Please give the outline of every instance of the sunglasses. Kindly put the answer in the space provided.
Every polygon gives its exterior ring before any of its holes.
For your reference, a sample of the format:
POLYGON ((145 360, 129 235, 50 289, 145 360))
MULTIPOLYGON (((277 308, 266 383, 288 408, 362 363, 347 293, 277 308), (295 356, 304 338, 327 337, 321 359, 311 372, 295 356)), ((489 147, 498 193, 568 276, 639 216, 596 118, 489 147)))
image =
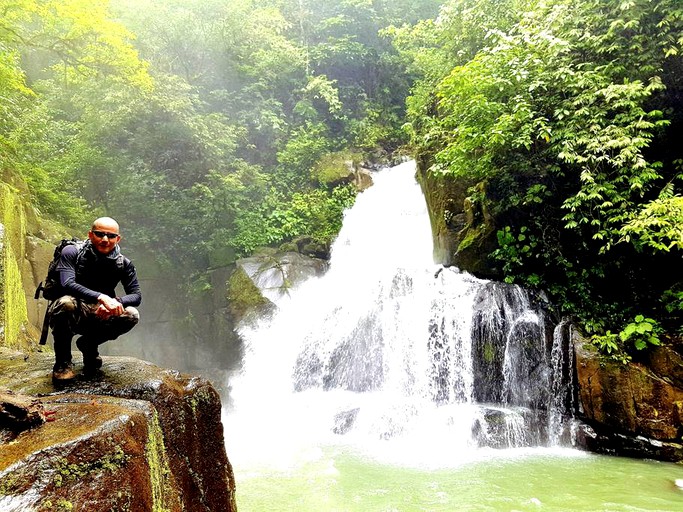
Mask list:
POLYGON ((119 237, 118 233, 105 232, 105 231, 92 230, 92 233, 99 238, 103 239, 102 238, 106 237, 110 240, 119 237))

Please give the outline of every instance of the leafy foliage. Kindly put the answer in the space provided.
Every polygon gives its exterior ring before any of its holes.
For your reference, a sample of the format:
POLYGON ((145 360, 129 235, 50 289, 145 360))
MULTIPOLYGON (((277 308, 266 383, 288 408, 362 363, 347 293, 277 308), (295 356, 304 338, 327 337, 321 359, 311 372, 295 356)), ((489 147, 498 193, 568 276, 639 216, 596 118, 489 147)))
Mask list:
POLYGON ((632 322, 628 323, 618 334, 612 333, 609 329, 604 335, 593 335, 591 339, 603 354, 623 363, 630 361, 633 350, 638 351, 642 351, 651 346, 657 346, 661 344, 660 337, 662 330, 657 321, 651 318, 646 318, 642 315, 636 315, 632 322))
POLYGON ((659 335, 661 334, 661 329, 656 321, 650 318, 646 318, 642 315, 637 315, 632 323, 627 324, 625 328, 620 332, 619 336, 622 342, 627 343, 632 343, 636 350, 642 350, 649 345, 660 345, 659 335))
POLYGON ((618 233, 623 237, 620 241, 631 242, 638 248, 648 247, 655 252, 659 251, 668 252, 678 249, 683 249, 683 196, 673 194, 673 184, 668 184, 658 198, 644 205, 641 210, 637 211, 621 228, 618 233))
POLYGON ((21 174, 41 212, 81 231, 96 214, 114 215, 124 227, 126 249, 144 260, 153 259, 161 275, 176 275, 180 296, 208 289, 204 274, 264 245, 276 246, 304 235, 324 246, 330 243, 340 227, 343 210, 354 201, 354 189, 323 176, 325 156, 349 148, 362 157, 394 150, 400 142, 404 98, 410 83, 388 40, 379 35, 380 28, 436 15, 438 2, 378 2, 285 0, 201 0, 74 0, 64 1, 0 0, 0 154, 5 175, 21 174))
POLYGON ((562 0, 556 2, 451 0, 444 5, 438 22, 392 31, 396 46, 421 77, 408 101, 411 139, 419 160, 435 175, 455 177, 469 183, 486 182, 488 208, 499 222, 498 248, 490 255, 505 280, 545 288, 565 314, 577 315, 586 331, 606 336, 605 347, 629 341, 607 334, 609 329, 624 332, 638 313, 660 320, 670 332, 678 328, 683 318, 676 307, 665 310, 659 297, 683 281, 681 266, 680 168, 681 150, 676 138, 683 121, 681 116, 683 7, 674 1, 562 0))
POLYGON ((487 183, 481 200, 498 221, 498 247, 490 256, 504 280, 545 288, 564 313, 578 315, 586 332, 604 337, 605 347, 652 345, 652 333, 677 331, 683 322, 681 151, 678 135, 683 127, 683 11, 679 0, 457 0, 439 1, 337 0, 157 0, 71 1, 0 0, 0 153, 4 175, 21 174, 41 211, 69 224, 83 226, 94 212, 115 215, 126 228, 128 246, 139 254, 154 255, 161 270, 176 274, 185 290, 206 288, 203 273, 266 244, 276 246, 305 235, 325 245, 333 239, 355 192, 334 180, 334 160, 348 149, 356 160, 386 155, 410 139, 411 150, 433 175, 487 183))

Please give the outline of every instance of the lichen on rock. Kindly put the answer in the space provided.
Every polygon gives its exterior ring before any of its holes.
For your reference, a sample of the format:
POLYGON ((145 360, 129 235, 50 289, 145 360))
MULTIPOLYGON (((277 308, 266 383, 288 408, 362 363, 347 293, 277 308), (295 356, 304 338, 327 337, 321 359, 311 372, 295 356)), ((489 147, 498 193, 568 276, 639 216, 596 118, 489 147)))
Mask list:
POLYGON ((28 338, 21 333, 27 328, 28 320, 26 298, 19 263, 24 260, 24 242, 26 234, 25 218, 23 213, 23 209, 16 197, 16 193, 7 183, 0 183, 0 249, 1 253, 0 262, 0 286, 2 290, 0 297, 0 312, 2 320, 2 326, 0 344, 9 347, 19 349, 25 348, 28 344, 28 338))
POLYGON ((163 435, 159 421, 157 412, 154 411, 151 419, 148 424, 148 437, 145 452, 149 469, 152 494, 153 512, 168 512, 169 510, 165 505, 168 501, 168 490, 172 488, 171 478, 171 474, 164 444, 163 435))

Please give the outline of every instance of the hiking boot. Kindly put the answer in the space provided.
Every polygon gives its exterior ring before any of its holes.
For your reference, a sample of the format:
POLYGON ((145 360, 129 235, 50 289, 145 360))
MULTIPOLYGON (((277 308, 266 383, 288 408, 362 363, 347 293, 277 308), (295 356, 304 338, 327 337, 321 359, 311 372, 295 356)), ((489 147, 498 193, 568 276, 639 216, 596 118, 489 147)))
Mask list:
POLYGON ((96 343, 82 336, 76 342, 77 348, 83 353, 83 371, 86 373, 92 373, 101 368, 103 363, 102 359, 99 355, 96 343))
POLYGON ((103 362, 101 357, 98 355, 91 359, 84 359, 83 368, 83 374, 90 375, 97 374, 102 366, 103 362))
POLYGON ((63 365, 55 366, 53 369, 52 377, 53 381, 58 382, 65 382, 73 380, 75 378, 75 374, 73 370, 72 364, 68 363, 63 365))

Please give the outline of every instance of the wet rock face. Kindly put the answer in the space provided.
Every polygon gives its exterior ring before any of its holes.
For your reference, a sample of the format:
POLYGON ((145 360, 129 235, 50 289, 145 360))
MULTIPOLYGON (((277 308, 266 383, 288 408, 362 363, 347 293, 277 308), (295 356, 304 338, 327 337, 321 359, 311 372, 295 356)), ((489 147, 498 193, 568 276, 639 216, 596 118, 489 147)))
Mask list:
POLYGON ((54 410, 55 420, 12 436, 0 435, 0 509, 4 512, 34 510, 112 511, 236 511, 233 473, 225 452, 219 395, 206 380, 172 372, 132 358, 105 357, 102 374, 93 380, 78 378, 71 384, 57 390, 51 383, 52 356, 48 354, 33 354, 25 361, 23 355, 0 354, 0 388, 40 397, 45 409, 54 410))
POLYGON ((675 442, 660 441, 642 436, 636 436, 623 434, 598 426, 594 428, 586 424, 579 424, 576 433, 576 441, 578 445, 595 452, 618 456, 625 456, 637 458, 647 458, 657 460, 676 462, 683 461, 683 445, 675 442))
POLYGON ((552 362, 551 355, 553 327, 539 297, 517 286, 494 282, 490 282, 482 287, 475 300, 472 324, 472 347, 474 380, 477 384, 474 390, 474 397, 478 403, 500 403, 539 411, 546 410, 551 402, 551 382, 552 362))
MULTIPOLYGON (((7 511, 72 509, 77 510, 152 510, 155 502, 152 490, 152 473, 145 449, 149 442, 149 428, 153 414, 152 409, 143 402, 109 399, 96 403, 79 402, 76 395, 62 397, 74 401, 61 403, 48 399, 45 403, 54 409, 60 419, 22 434, 13 443, 0 447, 1 461, 0 509, 7 511)), ((168 504, 178 509, 179 501, 176 495, 168 504)))
POLYGON ((582 417, 592 427, 584 437, 586 446, 593 450, 626 455, 646 456, 667 460, 683 460, 683 447, 679 444, 683 431, 683 390, 680 386, 681 357, 669 347, 664 346, 653 349, 647 364, 631 363, 627 365, 601 359, 597 353, 580 340, 575 340, 576 366, 582 417))
POLYGON ((243 270, 249 277, 260 291, 263 296, 274 302, 281 297, 288 294, 292 288, 312 277, 322 275, 327 269, 327 262, 318 258, 313 258, 293 251, 281 252, 273 252, 265 251, 254 256, 238 260, 237 267, 243 270))
POLYGON ((278 300, 289 293, 294 288, 309 278, 322 276, 328 268, 327 261, 292 251, 281 252, 277 251, 265 250, 260 253, 237 261, 235 270, 228 281, 228 297, 232 314, 237 324, 249 321, 272 313, 278 300))
POLYGON ((496 221, 486 206, 487 193, 485 184, 447 176, 434 176, 427 171, 429 164, 418 160, 418 180, 423 190, 428 208, 434 242, 434 251, 435 261, 446 266, 454 265, 480 277, 491 278, 499 277, 487 260, 487 255, 497 247, 496 228, 496 221))

